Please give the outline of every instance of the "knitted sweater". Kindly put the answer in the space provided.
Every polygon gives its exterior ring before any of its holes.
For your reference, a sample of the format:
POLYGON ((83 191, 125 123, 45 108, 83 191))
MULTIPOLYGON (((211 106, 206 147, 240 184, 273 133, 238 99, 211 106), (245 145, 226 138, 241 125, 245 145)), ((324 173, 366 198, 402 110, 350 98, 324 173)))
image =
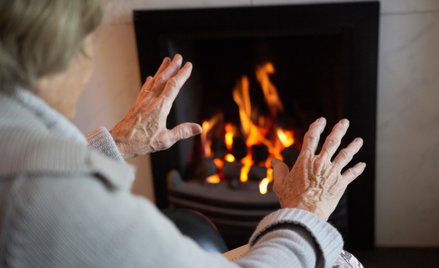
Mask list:
POLYGON ((272 213, 263 219, 250 239, 250 251, 236 262, 229 262, 220 254, 205 252, 191 240, 183 235, 147 199, 129 193, 135 170, 124 162, 107 130, 101 127, 90 135, 90 150, 86 139, 72 124, 43 101, 27 91, 21 90, 13 96, 0 95, 0 150, 1 154, 0 169, 0 267, 256 267, 330 267, 341 252, 342 244, 341 236, 332 226, 310 213, 296 209, 282 209, 272 213))

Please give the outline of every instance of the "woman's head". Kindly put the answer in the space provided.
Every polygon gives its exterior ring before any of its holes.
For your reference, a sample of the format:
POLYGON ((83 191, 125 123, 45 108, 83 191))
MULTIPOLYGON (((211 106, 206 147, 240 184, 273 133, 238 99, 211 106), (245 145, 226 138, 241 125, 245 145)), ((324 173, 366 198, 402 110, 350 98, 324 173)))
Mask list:
POLYGON ((11 1, 0 1, 0 92, 11 92, 17 87, 34 88, 41 78, 58 74, 66 70, 74 57, 82 50, 84 41, 91 32, 96 29, 102 19, 103 13, 102 0, 13 0, 11 1))

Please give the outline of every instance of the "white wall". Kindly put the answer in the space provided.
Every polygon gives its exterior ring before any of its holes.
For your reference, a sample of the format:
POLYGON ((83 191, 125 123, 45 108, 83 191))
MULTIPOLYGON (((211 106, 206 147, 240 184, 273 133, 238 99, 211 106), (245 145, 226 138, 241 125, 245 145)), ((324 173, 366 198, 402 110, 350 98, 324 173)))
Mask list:
MULTIPOLYGON (((439 0, 382 0, 380 40, 377 152, 376 221, 376 241, 378 246, 439 246, 439 56, 439 0)), ((98 55, 95 73, 80 101, 76 122, 84 132, 100 125, 111 127, 124 115, 135 98, 140 82, 134 35, 131 14, 132 9, 148 9, 254 5, 314 2, 334 2, 332 0, 189 0, 117 0, 111 9, 110 16, 98 32, 98 55)), ((135 161, 138 171, 138 177, 133 191, 153 199, 150 162, 148 157, 142 157, 135 161)))

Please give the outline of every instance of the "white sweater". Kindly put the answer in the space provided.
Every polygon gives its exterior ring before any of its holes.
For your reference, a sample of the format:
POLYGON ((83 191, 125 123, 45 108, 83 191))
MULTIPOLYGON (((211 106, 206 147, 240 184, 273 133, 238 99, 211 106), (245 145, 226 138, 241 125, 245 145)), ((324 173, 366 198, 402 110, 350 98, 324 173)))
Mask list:
POLYGON ((296 209, 281 209, 269 215, 263 219, 250 239, 251 250, 235 263, 227 261, 221 254, 207 253, 186 237, 146 199, 132 195, 129 191, 135 170, 124 162, 107 130, 101 127, 90 135, 90 145, 96 150, 90 150, 84 137, 71 123, 41 100, 25 90, 19 90, 15 96, 0 95, 0 267, 204 267, 331 267, 340 253, 343 245, 340 235, 332 226, 310 213, 296 209))

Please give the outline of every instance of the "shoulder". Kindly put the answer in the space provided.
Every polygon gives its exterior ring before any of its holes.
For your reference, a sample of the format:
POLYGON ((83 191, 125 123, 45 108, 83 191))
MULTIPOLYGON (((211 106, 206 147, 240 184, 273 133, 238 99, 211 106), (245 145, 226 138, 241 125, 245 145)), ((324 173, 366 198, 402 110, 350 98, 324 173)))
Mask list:
POLYGON ((81 225, 93 225, 95 221, 104 216, 107 217, 112 216, 115 223, 122 216, 126 219, 137 208, 149 209, 153 206, 146 199, 132 195, 128 188, 118 187, 117 182, 98 173, 93 174, 71 175, 49 175, 29 176, 19 179, 23 180, 16 189, 14 201, 20 209, 27 212, 28 216, 34 219, 36 223, 43 220, 46 224, 63 226, 78 227, 81 225), (71 224, 75 222, 75 226, 71 224))
POLYGON ((108 260, 122 264, 124 259, 130 254, 134 254, 138 257, 143 255, 138 252, 140 248, 147 249, 150 242, 159 239, 159 234, 168 233, 175 236, 177 232, 170 222, 162 217, 154 205, 144 198, 134 196, 130 192, 112 187, 98 176, 53 176, 46 175, 21 178, 17 178, 19 186, 9 201, 9 214, 5 224, 2 229, 7 233, 6 245, 13 259, 27 266, 38 261, 43 267, 46 260, 54 262, 61 266, 66 262, 72 262, 77 267, 82 267, 81 262, 87 259, 93 263, 103 264, 108 260))

